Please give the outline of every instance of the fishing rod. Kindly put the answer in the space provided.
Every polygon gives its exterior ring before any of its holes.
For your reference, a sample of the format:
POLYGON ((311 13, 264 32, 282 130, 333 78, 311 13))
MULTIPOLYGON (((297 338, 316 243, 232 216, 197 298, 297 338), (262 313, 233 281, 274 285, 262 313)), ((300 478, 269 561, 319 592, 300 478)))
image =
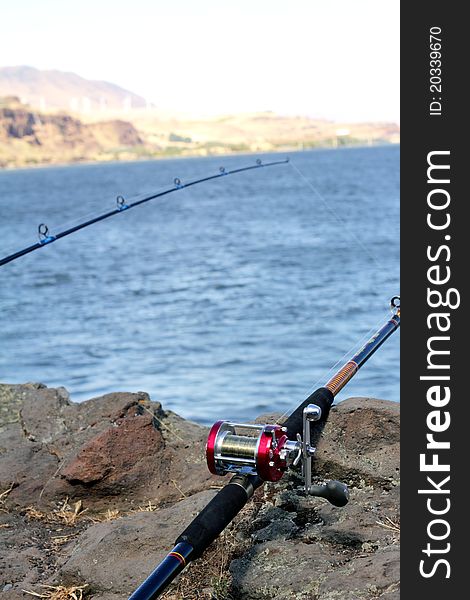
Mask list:
POLYGON ((268 162, 262 162, 261 159, 257 159, 255 164, 229 170, 221 166, 218 173, 184 183, 179 178, 175 178, 173 186, 155 194, 147 196, 142 199, 129 203, 126 202, 123 196, 117 196, 115 209, 99 215, 53 235, 49 234, 49 229, 47 225, 42 222, 38 227, 38 233, 39 241, 34 244, 21 249, 0 259, 0 267, 32 252, 40 249, 58 240, 74 233, 91 225, 153 200, 195 185, 226 176, 244 172, 251 170, 288 163, 290 158, 286 159, 268 162))
POLYGON ((277 481, 290 469, 301 465, 306 494, 324 498, 334 505, 340 507, 346 505, 349 499, 349 493, 346 484, 333 480, 323 485, 312 485, 312 462, 319 439, 335 397, 367 361, 400 326, 400 296, 394 296, 390 302, 392 315, 361 349, 352 356, 324 385, 315 391, 299 405, 283 424, 252 425, 218 421, 211 427, 206 446, 206 457, 209 470, 216 475, 234 474, 232 478, 214 497, 178 537, 173 548, 143 583, 130 596, 129 600, 155 600, 182 570, 192 561, 200 557, 207 548, 229 524, 263 483, 277 481))

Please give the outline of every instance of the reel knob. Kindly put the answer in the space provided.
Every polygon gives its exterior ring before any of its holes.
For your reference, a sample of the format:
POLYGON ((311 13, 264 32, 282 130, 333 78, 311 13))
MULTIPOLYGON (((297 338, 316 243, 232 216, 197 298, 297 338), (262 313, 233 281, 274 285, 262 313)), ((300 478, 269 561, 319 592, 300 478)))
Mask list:
POLYGON ((348 488, 343 482, 332 480, 324 485, 319 485, 311 486, 308 492, 311 496, 322 497, 329 501, 333 505, 339 507, 345 506, 349 500, 349 492, 348 488))

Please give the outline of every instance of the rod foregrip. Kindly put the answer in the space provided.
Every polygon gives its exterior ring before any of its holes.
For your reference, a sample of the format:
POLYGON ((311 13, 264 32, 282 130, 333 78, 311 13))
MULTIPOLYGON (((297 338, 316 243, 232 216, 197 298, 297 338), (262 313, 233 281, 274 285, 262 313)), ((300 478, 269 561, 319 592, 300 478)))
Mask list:
POLYGON ((289 417, 283 425, 287 428, 287 435, 289 439, 295 439, 298 434, 302 434, 303 428, 303 409, 310 404, 316 404, 321 410, 321 416, 319 420, 311 423, 311 439, 312 443, 317 443, 327 420, 334 397, 333 393, 325 387, 322 387, 313 392, 289 417))
POLYGON ((203 552, 219 535, 227 526, 245 505, 252 495, 254 490, 262 482, 256 477, 235 476, 225 487, 220 490, 217 494, 176 540, 176 544, 184 542, 189 543, 193 549, 190 558, 192 560, 200 556, 203 552))

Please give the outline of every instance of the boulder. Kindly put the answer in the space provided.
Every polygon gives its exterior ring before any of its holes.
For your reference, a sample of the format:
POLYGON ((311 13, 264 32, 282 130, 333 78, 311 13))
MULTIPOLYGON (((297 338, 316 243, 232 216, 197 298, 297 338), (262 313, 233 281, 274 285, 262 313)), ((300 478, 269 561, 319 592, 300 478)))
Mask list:
POLYGON ((398 403, 368 398, 351 398, 333 407, 315 457, 317 473, 344 480, 361 479, 367 482, 388 485, 392 485, 400 479, 399 464, 400 440, 400 407, 398 403))
POLYGON ((71 402, 64 388, 51 389, 39 384, 20 386, 0 385, 0 397, 5 402, 1 431, 0 489, 5 489, 14 485, 8 500, 23 508, 32 505, 45 509, 61 498, 86 501, 88 509, 124 509, 150 500, 159 504, 176 501, 183 495, 191 494, 206 488, 216 479, 206 470, 203 454, 208 429, 184 420, 170 412, 163 411, 160 403, 151 401, 146 393, 113 393, 78 404, 71 402))

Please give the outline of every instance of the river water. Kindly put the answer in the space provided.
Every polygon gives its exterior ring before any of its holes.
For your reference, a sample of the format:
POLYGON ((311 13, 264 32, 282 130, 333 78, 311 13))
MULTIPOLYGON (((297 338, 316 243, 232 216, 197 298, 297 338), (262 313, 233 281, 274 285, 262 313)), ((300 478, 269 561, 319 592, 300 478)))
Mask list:
MULTIPOLYGON (((399 292, 399 146, 301 151, 290 155, 293 165, 282 165, 222 178, 183 190, 111 218, 0 268, 0 381, 12 383, 35 381, 67 388, 75 402, 112 391, 148 391, 153 399, 186 417, 206 424, 220 418, 245 419, 270 410, 292 410, 315 386, 324 383, 328 370, 371 330, 387 317, 389 297, 399 292)), ((230 168, 254 163, 255 156, 232 156, 26 169, 0 172, 0 256, 37 241, 37 225, 44 221, 52 234, 86 216, 113 209, 118 193, 128 199, 172 185, 175 176, 184 181, 217 172, 220 165, 230 168)), ((399 401, 399 334, 393 336, 338 396, 338 400, 357 394, 399 401)))

